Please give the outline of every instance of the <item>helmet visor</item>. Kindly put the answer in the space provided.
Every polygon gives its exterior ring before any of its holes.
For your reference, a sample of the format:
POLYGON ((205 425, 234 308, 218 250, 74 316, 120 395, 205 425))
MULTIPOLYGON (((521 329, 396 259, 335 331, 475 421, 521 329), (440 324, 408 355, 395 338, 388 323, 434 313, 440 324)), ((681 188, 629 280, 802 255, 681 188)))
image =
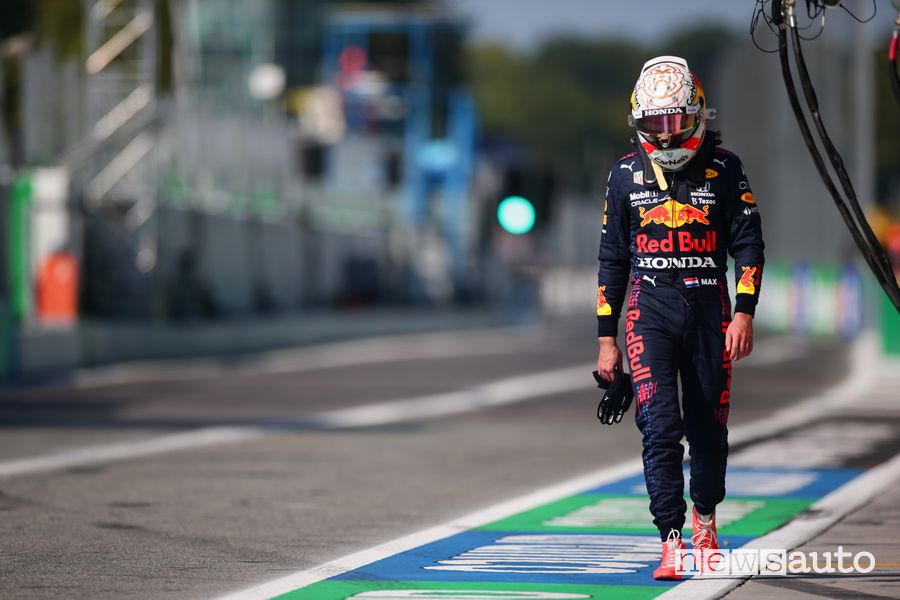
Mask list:
POLYGON ((681 144, 691 136, 699 122, 698 114, 669 114, 644 116, 634 120, 634 127, 656 146, 664 148, 681 144))
POLYGON ((695 112, 694 114, 668 114, 644 116, 635 120, 635 127, 642 132, 647 134, 658 135, 662 134, 675 135, 691 131, 695 128, 698 121, 698 116, 695 112))

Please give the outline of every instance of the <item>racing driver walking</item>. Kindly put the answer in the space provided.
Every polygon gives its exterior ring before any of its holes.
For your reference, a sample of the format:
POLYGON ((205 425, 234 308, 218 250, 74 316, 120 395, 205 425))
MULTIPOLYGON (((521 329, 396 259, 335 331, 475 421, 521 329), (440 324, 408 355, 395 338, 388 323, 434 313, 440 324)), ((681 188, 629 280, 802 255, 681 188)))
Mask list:
POLYGON ((642 434, 644 472, 653 520, 663 541, 661 565, 653 572, 654 579, 680 579, 683 544, 681 537, 687 510, 684 493, 682 436, 686 436, 689 445, 693 546, 703 556, 718 548, 715 508, 724 499, 731 364, 752 352, 752 321, 760 290, 764 248, 757 206, 739 157, 719 146, 719 133, 707 129, 707 122, 715 113, 707 107, 704 91, 684 59, 662 55, 644 64, 630 101, 635 151, 616 162, 609 176, 599 258, 597 314, 599 347, 598 373, 611 382, 624 359, 617 342, 620 315, 630 277, 631 288, 625 318, 625 358, 630 369, 636 402, 636 422, 642 434), (733 318, 727 282, 726 251, 735 261, 736 298, 733 318), (680 376, 682 393, 680 403, 677 382, 680 376))

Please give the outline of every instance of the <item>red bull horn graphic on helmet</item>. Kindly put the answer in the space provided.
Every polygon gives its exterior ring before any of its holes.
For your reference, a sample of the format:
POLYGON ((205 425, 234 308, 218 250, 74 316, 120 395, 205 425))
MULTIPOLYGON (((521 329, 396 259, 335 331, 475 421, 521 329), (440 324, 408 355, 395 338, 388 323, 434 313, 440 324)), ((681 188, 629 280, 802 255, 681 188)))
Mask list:
POLYGON ((640 226, 643 227, 651 223, 676 228, 690 223, 697 222, 709 226, 708 216, 710 207, 707 205, 701 210, 690 205, 684 204, 670 198, 648 210, 641 207, 639 213, 641 220, 640 226))
POLYGON ((605 298, 604 293, 606 286, 598 286, 597 297, 597 316, 609 316, 612 314, 612 310, 611 305, 608 304, 605 298))
POLYGON ((736 293, 741 294, 755 294, 756 288, 756 281, 755 276, 758 270, 758 267, 741 266, 743 272, 737 285, 736 293))

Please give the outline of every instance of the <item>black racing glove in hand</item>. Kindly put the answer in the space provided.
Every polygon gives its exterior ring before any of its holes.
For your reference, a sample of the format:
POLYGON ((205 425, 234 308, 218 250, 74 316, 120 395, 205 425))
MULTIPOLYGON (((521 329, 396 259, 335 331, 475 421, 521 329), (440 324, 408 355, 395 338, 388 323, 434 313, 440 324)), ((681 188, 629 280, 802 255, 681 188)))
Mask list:
POLYGON ((630 374, 626 374, 617 369, 615 379, 611 382, 604 380, 597 371, 592 371, 599 388, 607 390, 598 406, 597 416, 602 423, 611 425, 620 422, 623 416, 630 408, 633 398, 633 392, 630 374))

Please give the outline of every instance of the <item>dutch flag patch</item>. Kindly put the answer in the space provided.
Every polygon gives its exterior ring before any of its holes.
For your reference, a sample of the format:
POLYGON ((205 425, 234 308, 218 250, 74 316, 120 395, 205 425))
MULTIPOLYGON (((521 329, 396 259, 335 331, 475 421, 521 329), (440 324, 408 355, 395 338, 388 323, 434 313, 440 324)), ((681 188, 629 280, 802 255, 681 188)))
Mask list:
POLYGON ((699 287, 700 283, 698 277, 688 277, 684 279, 684 283, 687 288, 699 287))

